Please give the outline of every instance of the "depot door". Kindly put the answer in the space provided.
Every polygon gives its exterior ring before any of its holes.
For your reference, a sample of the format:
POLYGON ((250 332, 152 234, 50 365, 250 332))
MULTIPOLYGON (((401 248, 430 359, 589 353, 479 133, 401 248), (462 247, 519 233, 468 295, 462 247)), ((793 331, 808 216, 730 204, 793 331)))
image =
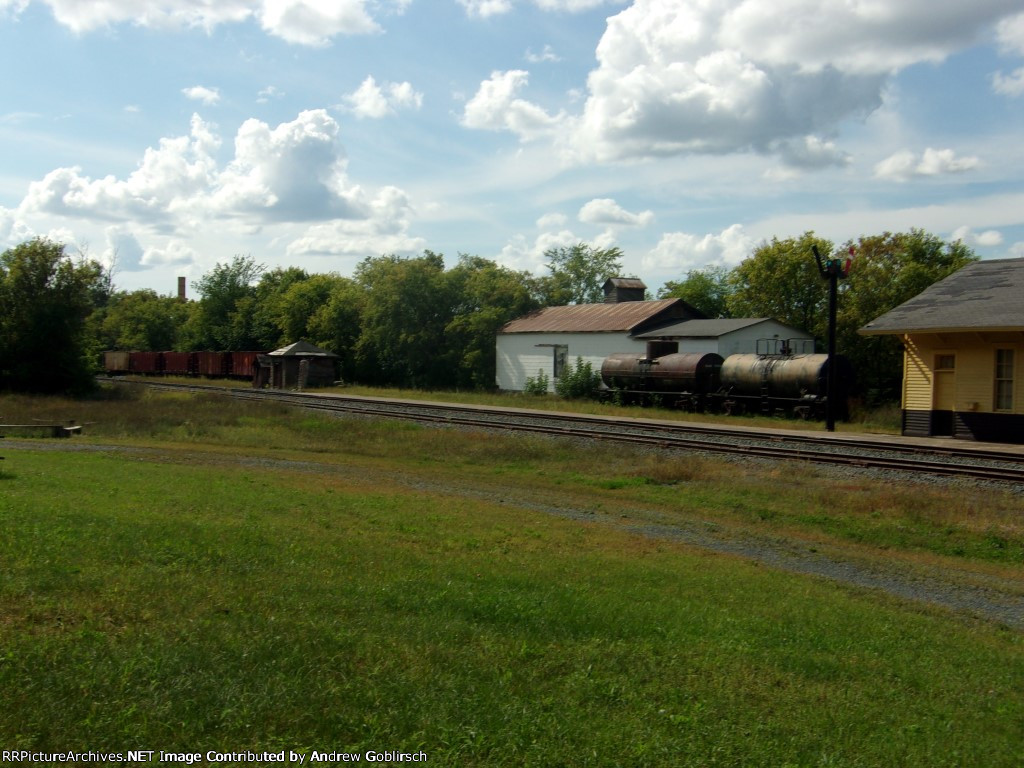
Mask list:
POLYGON ((935 359, 931 434, 935 436, 952 436, 954 431, 954 418, 956 385, 955 354, 939 354, 935 359))

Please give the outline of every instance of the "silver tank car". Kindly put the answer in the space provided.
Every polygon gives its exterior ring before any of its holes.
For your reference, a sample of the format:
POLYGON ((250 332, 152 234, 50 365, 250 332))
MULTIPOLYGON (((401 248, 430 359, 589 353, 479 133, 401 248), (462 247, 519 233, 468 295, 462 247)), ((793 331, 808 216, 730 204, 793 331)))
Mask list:
POLYGON ((645 359, 640 353, 616 353, 603 360, 601 372, 602 380, 608 388, 644 392, 686 392, 704 395, 718 390, 719 372, 724 358, 714 353, 676 353, 662 356, 654 360, 645 359))
MULTIPOLYGON (((828 367, 828 356, 824 354, 812 354, 789 357, 766 357, 753 354, 740 354, 727 357, 721 367, 720 379, 723 390, 737 396, 760 397, 765 396, 775 399, 825 398, 828 367)), ((837 357, 836 364, 838 375, 836 396, 845 399, 852 374, 849 363, 845 358, 837 357)))

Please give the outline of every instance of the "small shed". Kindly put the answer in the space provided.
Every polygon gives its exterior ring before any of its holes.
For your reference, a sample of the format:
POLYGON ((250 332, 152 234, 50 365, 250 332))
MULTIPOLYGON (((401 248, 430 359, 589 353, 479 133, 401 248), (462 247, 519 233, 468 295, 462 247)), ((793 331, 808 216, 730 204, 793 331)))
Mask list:
POLYGON ((339 356, 303 341, 299 341, 268 353, 257 356, 257 369, 253 379, 253 388, 297 389, 302 390, 310 387, 329 386, 336 381, 336 361, 339 356))
POLYGON ((629 278, 615 277, 607 280, 603 285, 603 289, 605 296, 604 303, 620 303, 628 301, 645 301, 647 285, 637 278, 629 278))
POLYGON ((970 264, 861 328, 859 332, 866 335, 898 335, 904 347, 903 398, 903 435, 939 436, 1024 444, 1024 262, 1023 258, 980 261, 970 264))
POLYGON ((812 353, 814 349, 813 335, 770 318, 727 318, 722 319, 693 319, 636 335, 638 339, 649 341, 649 348, 653 345, 659 355, 677 353, 715 353, 724 358, 736 354, 779 354, 783 349, 796 353, 812 353))

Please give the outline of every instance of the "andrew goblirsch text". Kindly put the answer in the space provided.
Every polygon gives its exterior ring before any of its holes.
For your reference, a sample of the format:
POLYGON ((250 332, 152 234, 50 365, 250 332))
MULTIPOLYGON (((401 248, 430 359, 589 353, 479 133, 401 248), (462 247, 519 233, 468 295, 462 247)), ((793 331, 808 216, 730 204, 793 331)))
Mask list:
POLYGON ((0 763, 68 764, 73 763, 169 764, 174 763, 190 765, 230 763, 281 764, 301 765, 319 763, 333 764, 346 763, 367 763, 381 765, 404 763, 427 763, 426 752, 373 751, 362 752, 312 751, 305 753, 293 751, 263 752, 244 751, 236 752, 171 752, 160 750, 130 750, 123 752, 84 751, 48 752, 25 750, 0 750, 0 763))

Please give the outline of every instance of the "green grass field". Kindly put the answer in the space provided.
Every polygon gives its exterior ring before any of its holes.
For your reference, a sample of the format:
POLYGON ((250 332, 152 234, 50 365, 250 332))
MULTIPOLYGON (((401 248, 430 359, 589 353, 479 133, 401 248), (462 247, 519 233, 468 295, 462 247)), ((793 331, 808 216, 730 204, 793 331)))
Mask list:
POLYGON ((584 519, 587 511, 643 521, 695 521, 884 561, 915 563, 1024 582, 1024 527, 1019 496, 966 489, 901 489, 866 480, 837 489, 827 475, 804 467, 755 468, 684 457, 668 459, 534 438, 504 437, 363 420, 337 420, 203 397, 149 396, 87 403, 2 397, 4 417, 90 420, 75 452, 0 447, 0 702, 0 749, 224 751, 423 751, 434 766, 1018 766, 1024 763, 1024 635, 1018 631, 824 580, 805 577, 584 519), (543 505, 582 511, 583 521, 549 513, 543 505))

